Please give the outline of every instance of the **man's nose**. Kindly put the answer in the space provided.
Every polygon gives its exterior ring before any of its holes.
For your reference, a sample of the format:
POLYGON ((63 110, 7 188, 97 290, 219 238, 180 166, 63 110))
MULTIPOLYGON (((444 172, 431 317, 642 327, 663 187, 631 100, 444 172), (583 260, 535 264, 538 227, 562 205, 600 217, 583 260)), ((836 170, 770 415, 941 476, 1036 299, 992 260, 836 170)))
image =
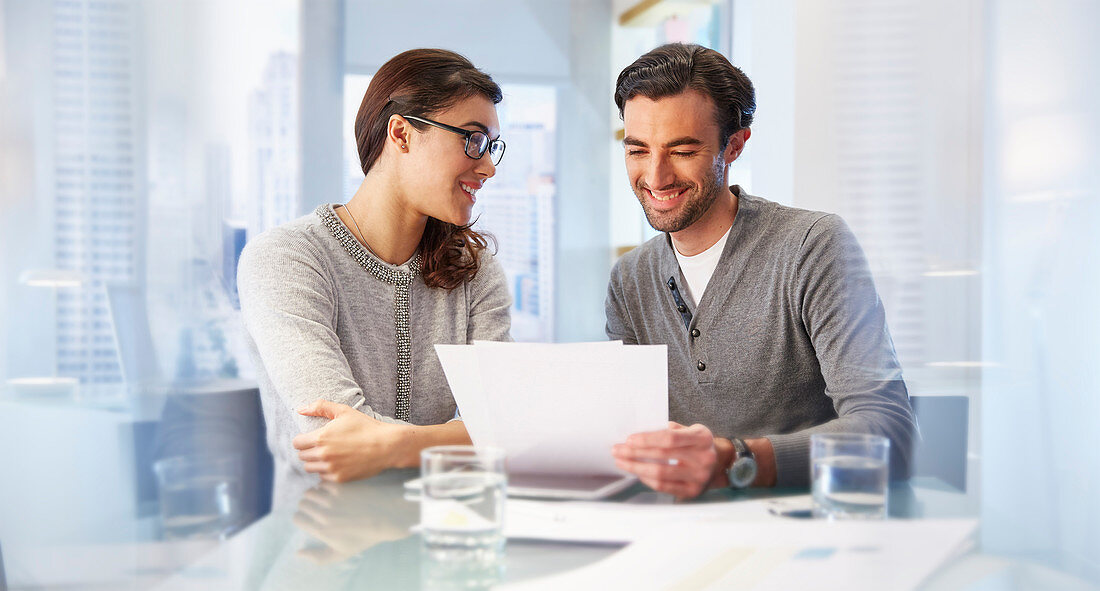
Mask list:
POLYGON ((648 163, 644 180, 647 187, 652 190, 661 190, 674 184, 676 178, 671 164, 667 158, 661 155, 655 155, 648 163))

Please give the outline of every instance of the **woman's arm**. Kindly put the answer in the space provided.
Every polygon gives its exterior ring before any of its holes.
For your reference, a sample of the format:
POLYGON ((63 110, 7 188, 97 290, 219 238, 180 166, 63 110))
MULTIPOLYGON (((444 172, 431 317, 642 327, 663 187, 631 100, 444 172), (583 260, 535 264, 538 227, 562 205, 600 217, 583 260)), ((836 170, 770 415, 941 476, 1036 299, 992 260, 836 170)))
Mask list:
MULTIPOLYGON (((273 452, 285 457, 294 452, 294 435, 314 444, 302 449, 319 448, 301 456, 304 471, 320 474, 326 481, 368 477, 387 467, 410 465, 408 447, 423 436, 409 424, 377 413, 366 404, 335 330, 335 290, 321 256, 302 237, 277 235, 260 237, 246 248, 239 267, 238 280, 244 321, 259 361, 270 383, 264 394, 290 411, 279 424, 267 427, 279 434, 273 452), (349 410, 352 414, 333 422, 334 412, 294 412, 300 409, 311 409, 318 405, 349 410)), ((435 432, 428 440, 463 442, 466 433, 460 425, 435 438, 435 432)))
POLYGON ((272 385, 265 395, 279 400, 296 420, 294 425, 269 426, 282 427, 291 432, 302 433, 321 427, 326 422, 318 418, 293 414, 293 410, 322 399, 345 404, 385 422, 399 422, 377 414, 367 405, 342 348, 335 327, 336 286, 332 283, 322 257, 306 239, 288 232, 276 232, 257 238, 243 250, 238 270, 238 287, 243 321, 255 349, 254 353, 272 385))
POLYGON ((444 424, 423 426, 385 423, 363 414, 346 405, 320 400, 299 410, 301 415, 327 418, 329 422, 319 429, 298 436, 292 441, 307 472, 318 473, 324 481, 343 482, 370 477, 385 469, 420 466, 420 450, 437 445, 470 444, 470 439, 462 421, 452 421, 444 424))
POLYGON ((511 341, 510 328, 510 311, 512 303, 507 286, 507 280, 501 265, 490 252, 484 250, 481 255, 481 265, 474 279, 467 283, 468 317, 467 342, 471 343, 476 340, 485 341, 511 341))

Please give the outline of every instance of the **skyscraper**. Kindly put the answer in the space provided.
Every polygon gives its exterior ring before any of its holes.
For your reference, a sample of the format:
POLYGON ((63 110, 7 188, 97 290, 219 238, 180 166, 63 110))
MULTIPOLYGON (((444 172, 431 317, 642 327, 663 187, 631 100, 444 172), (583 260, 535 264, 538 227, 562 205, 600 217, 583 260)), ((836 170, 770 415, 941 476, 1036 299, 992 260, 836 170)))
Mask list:
POLYGON ((132 284, 139 279, 143 201, 140 197, 140 126, 135 60, 139 18, 134 0, 58 0, 53 4, 54 60, 53 66, 55 234, 54 248, 57 268, 79 272, 84 280, 81 288, 57 293, 57 368, 59 375, 79 378, 82 383, 112 383, 122 380, 104 286, 115 283, 132 284))
POLYGON ((497 256, 507 276, 512 297, 512 335, 518 341, 549 341, 554 339, 554 256, 555 244, 554 203, 556 191, 556 96, 552 87, 528 85, 504 85, 506 100, 499 108, 502 134, 508 146, 505 158, 497 169, 496 175, 479 194, 476 227, 494 235, 498 242, 497 256))
POLYGON ((280 225, 299 216, 298 101, 298 56, 285 51, 278 51, 271 55, 249 103, 250 177, 250 206, 248 235, 253 236, 264 230, 280 225))

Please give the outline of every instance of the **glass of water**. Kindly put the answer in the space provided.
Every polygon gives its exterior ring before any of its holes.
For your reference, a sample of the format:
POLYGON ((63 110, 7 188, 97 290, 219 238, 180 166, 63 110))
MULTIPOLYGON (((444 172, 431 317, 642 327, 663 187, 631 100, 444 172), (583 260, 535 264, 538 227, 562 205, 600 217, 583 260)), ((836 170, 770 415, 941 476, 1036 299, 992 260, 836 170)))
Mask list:
POLYGON ((162 535, 166 539, 208 539, 225 538, 239 528, 241 520, 242 486, 242 459, 236 455, 222 456, 175 456, 159 460, 154 465, 154 471, 157 477, 161 514, 162 535))
POLYGON ((828 433, 811 435, 811 468, 813 511, 814 517, 830 519, 882 519, 886 517, 889 450, 890 440, 881 436, 864 434, 828 433))
POLYGON ((465 446, 436 446, 421 451, 421 512, 420 531, 426 548, 438 558, 450 556, 461 557, 493 558, 503 550, 504 538, 502 533, 504 504, 506 497, 506 484, 504 452, 498 448, 465 446))

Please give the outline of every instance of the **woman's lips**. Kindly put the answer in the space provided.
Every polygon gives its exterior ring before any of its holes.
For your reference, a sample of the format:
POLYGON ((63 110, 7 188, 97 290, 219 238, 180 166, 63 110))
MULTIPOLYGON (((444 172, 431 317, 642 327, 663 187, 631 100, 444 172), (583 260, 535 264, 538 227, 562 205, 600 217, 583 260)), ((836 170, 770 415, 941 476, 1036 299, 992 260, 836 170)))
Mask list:
POLYGON ((471 202, 476 202, 476 193, 481 187, 476 187, 460 182, 460 186, 464 192, 468 195, 471 202))

